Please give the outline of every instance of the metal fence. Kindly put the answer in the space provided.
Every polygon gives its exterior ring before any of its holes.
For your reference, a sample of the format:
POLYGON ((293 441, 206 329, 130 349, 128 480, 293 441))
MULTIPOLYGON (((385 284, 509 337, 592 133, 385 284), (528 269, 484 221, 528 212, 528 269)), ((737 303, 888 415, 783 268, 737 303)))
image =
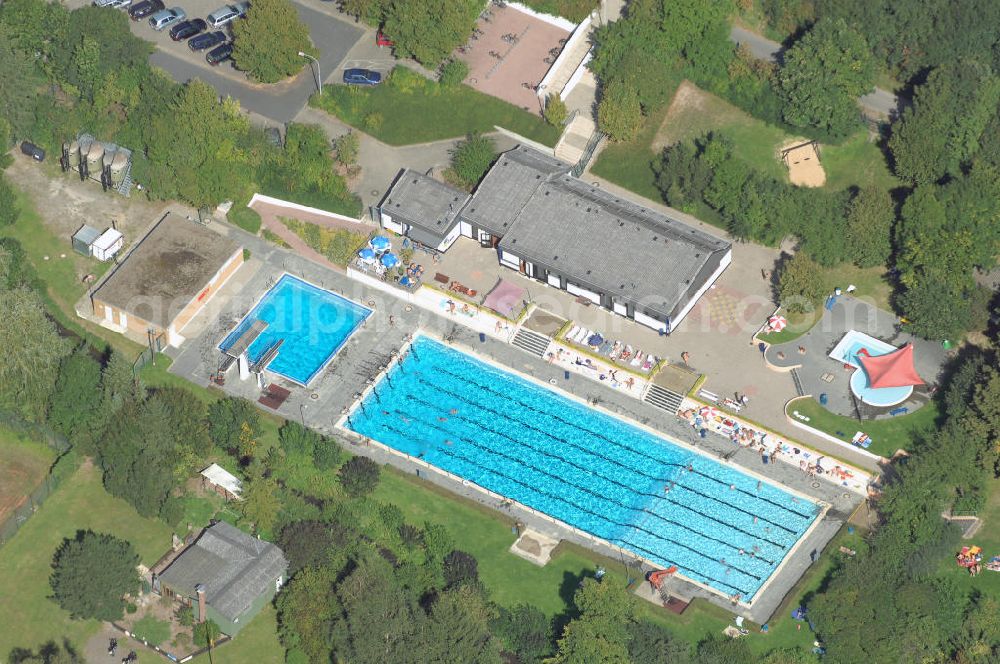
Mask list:
POLYGON ((68 439, 46 426, 26 421, 16 415, 0 412, 0 422, 4 427, 33 440, 47 444, 58 452, 59 456, 44 479, 26 496, 21 504, 0 523, 0 548, 9 541, 45 501, 78 466, 79 458, 73 450, 68 439))
POLYGON ((580 177, 586 169, 598 146, 605 136, 601 131, 596 131, 589 140, 580 158, 571 171, 571 174, 576 177, 580 177))

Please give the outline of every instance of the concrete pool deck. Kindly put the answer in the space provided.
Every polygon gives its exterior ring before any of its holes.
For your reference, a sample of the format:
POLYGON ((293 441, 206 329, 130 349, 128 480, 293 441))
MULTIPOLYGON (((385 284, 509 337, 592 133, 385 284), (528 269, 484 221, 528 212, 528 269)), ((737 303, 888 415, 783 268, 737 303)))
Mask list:
MULTIPOLYGON (((489 335, 481 342, 477 333, 448 318, 374 289, 230 226, 213 223, 210 227, 221 235, 236 236, 252 253, 253 259, 247 275, 237 273, 243 288, 218 303, 210 318, 203 318, 186 330, 188 341, 179 349, 167 349, 173 363, 169 371, 206 386, 219 361, 218 343, 254 304, 269 283, 287 272, 375 309, 364 326, 355 332, 309 389, 276 378, 272 381, 291 390, 291 396, 274 412, 281 417, 302 422, 328 435, 337 436, 336 422, 417 329, 451 340, 454 345, 545 383, 554 380, 561 390, 656 431, 754 473, 832 506, 769 580, 751 606, 734 607, 725 598, 690 583, 678 582, 673 593, 686 599, 700 597, 731 610, 736 610, 755 622, 767 621, 817 556, 863 500, 858 494, 811 480, 797 469, 781 464, 762 465, 758 454, 746 449, 735 449, 728 440, 714 435, 701 440, 674 415, 600 384, 572 374, 568 381, 560 368, 489 335)), ((401 458, 372 445, 347 443, 351 451, 385 463, 496 510, 502 516, 548 536, 580 544, 615 561, 624 559, 622 549, 593 542, 563 525, 539 517, 520 506, 491 497, 414 459, 401 458)), ((228 395, 244 397, 256 402, 261 393, 255 381, 240 382, 232 373, 222 388, 228 395)))

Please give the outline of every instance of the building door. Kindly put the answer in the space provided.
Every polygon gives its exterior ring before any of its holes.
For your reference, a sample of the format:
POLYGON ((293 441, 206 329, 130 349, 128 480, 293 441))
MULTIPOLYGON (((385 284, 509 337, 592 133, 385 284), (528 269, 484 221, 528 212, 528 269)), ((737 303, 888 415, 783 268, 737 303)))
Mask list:
POLYGON ((623 316, 627 316, 627 306, 625 303, 615 302, 613 304, 613 309, 615 313, 623 316))
POLYGON ((484 231, 479 231, 479 239, 481 246, 485 248, 489 248, 494 246, 493 238, 491 234, 484 231))

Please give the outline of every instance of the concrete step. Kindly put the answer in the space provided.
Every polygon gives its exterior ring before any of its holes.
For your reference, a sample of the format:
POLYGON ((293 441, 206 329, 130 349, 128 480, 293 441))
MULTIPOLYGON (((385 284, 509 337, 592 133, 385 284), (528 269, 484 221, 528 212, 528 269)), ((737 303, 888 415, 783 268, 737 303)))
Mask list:
POLYGON ((543 335, 532 331, 522 327, 510 342, 517 347, 534 356, 541 358, 550 344, 550 338, 543 335))
POLYGON ((676 413, 682 404, 683 396, 677 393, 654 384, 647 391, 644 397, 645 402, 666 411, 676 413))

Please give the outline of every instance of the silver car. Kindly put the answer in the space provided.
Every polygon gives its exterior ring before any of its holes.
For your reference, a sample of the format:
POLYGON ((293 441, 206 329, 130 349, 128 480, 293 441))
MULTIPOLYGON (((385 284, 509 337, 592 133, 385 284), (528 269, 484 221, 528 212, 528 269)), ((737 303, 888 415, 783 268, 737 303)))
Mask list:
POLYGON ((214 11, 207 16, 207 20, 210 26, 214 28, 219 28, 231 22, 237 18, 244 16, 249 8, 249 2, 242 2, 222 7, 214 11))
POLYGON ((94 0, 92 5, 99 7, 122 8, 126 8, 130 5, 132 0, 94 0))
POLYGON ((155 30, 160 31, 175 23, 182 21, 186 19, 186 13, 181 7, 175 7, 162 10, 150 16, 149 21, 150 26, 155 30))

